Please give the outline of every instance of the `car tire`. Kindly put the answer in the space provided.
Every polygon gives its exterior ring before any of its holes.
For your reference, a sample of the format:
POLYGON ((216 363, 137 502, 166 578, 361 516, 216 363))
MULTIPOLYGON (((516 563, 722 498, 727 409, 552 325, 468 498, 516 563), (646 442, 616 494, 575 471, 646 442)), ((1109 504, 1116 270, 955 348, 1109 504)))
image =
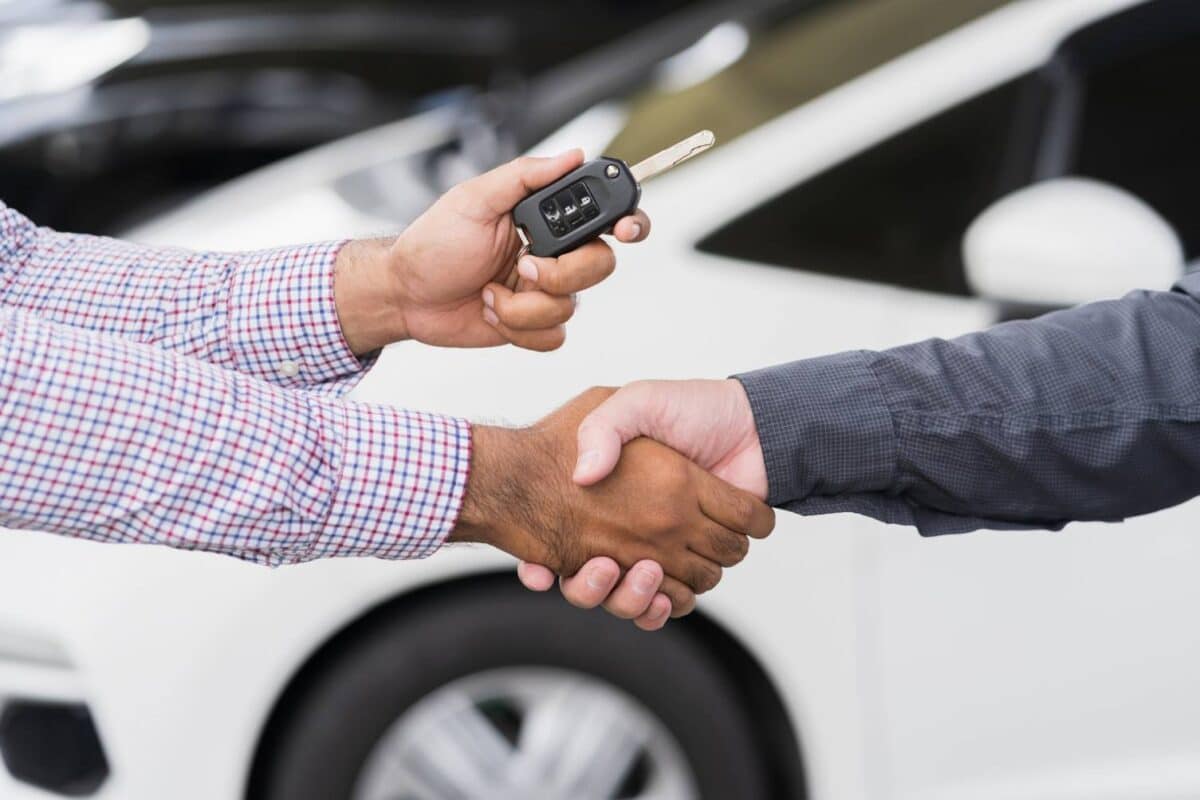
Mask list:
MULTIPOLYGON (((754 721, 730 675, 685 621, 672 621, 662 632, 646 633, 601 611, 583 611, 570 607, 556 594, 538 595, 509 584, 486 579, 421 593, 407 604, 384 610, 336 642, 331 652, 323 652, 319 669, 286 697, 273 725, 272 743, 261 754, 250 796, 264 800, 325 800, 361 797, 362 773, 373 751, 406 713, 448 684, 499 670, 551 670, 610 688, 631 699, 667 731, 676 742, 691 775, 692 795, 706 800, 751 800, 768 797, 769 767, 756 744, 754 721)), ((637 797, 618 791, 613 797, 637 797)))

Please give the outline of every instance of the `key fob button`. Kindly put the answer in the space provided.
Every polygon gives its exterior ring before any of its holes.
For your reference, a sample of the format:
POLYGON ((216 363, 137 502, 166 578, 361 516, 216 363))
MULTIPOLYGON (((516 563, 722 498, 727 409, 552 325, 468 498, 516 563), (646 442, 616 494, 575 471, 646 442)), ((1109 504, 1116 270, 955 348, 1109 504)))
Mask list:
POLYGON ((580 246, 613 225, 618 218, 636 207, 640 188, 624 167, 609 158, 585 164, 572 174, 537 192, 519 203, 513 212, 513 219, 523 231, 531 252, 537 255, 560 255, 580 246), (610 180, 606 172, 616 173, 616 179, 610 180))
POLYGON ((544 218, 549 222, 553 222, 559 219, 561 215, 557 204, 552 197, 542 202, 540 206, 540 210, 544 218))

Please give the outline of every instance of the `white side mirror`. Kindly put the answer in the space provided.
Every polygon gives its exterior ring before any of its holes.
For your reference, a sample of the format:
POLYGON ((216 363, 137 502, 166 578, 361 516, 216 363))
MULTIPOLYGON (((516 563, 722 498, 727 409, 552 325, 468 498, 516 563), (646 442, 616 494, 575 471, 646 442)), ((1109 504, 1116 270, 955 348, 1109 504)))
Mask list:
POLYGON ((1005 197, 983 212, 968 229, 963 243, 967 283, 978 296, 1003 302, 1035 306, 1065 306, 1118 297, 1133 289, 1167 289, 1185 272, 1184 249, 1173 228, 1142 200, 1121 189, 1088 179, 1066 178, 1036 184, 1005 197))

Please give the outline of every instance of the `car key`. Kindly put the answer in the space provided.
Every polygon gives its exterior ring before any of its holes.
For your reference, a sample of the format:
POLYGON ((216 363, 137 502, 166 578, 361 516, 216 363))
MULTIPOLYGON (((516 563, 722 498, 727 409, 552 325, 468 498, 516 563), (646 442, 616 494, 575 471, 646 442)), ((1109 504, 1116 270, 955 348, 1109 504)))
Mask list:
POLYGON ((715 142, 713 132, 704 130, 630 167, 618 158, 602 157, 586 163, 520 202, 513 211, 513 220, 525 238, 528 251, 536 256, 559 256, 597 237, 638 207, 643 182, 712 147, 715 142))

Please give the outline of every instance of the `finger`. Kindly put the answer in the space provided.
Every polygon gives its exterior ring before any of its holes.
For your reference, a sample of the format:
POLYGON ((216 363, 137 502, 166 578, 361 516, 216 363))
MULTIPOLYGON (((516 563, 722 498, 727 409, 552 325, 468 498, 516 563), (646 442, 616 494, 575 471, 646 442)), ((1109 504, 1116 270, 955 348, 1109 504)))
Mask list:
POLYGON ((744 560, 749 550, 749 538, 745 535, 728 529, 720 525, 711 524, 700 529, 691 537, 688 547, 697 554, 724 567, 732 567, 744 560))
MULTIPOLYGON (((691 536, 683 547, 673 546, 654 555, 654 559, 660 563, 665 574, 674 578, 684 584, 697 595, 710 591, 719 583, 723 574, 722 566, 691 548, 691 536)), ((693 526, 698 529, 712 523, 697 514, 698 518, 693 526)))
POLYGON ((634 619, 646 613, 659 590, 664 576, 662 567, 654 561, 644 560, 638 562, 629 570, 616 588, 604 603, 604 608, 615 616, 625 619, 634 619))
POLYGON ((720 583, 726 572, 721 569, 721 565, 707 559, 693 552, 682 575, 683 582, 687 584, 697 595, 701 595, 716 588, 716 584, 720 583))
POLYGON ((678 618, 688 615, 696 608, 696 596, 694 592, 679 580, 667 575, 663 580, 660 591, 667 596, 671 604, 671 618, 678 618))
POLYGON ((620 567, 614 560, 606 557, 597 557, 588 561, 576 575, 562 580, 561 587, 563 595, 572 605, 582 608, 594 608, 604 602, 614 590, 620 577, 620 567))
POLYGON ((539 330, 553 327, 566 323, 574 313, 575 305, 572 296, 559 297, 536 291, 516 293, 501 284, 491 283, 482 290, 482 299, 485 306, 493 311, 500 322, 513 330, 539 330))
POLYGON ((503 336, 507 341, 515 346, 534 351, 546 352, 558 349, 565 342, 566 334, 565 326, 558 326, 529 331, 524 331, 511 328, 502 322, 494 311, 485 305, 483 311, 483 319, 503 336))
POLYGON ((533 192, 551 183, 580 165, 584 159, 582 149, 573 149, 552 157, 544 158, 525 156, 515 159, 469 181, 462 185, 465 193, 482 204, 492 213, 497 215, 510 212, 519 202, 533 192))
POLYGON ((550 294, 563 296, 573 294, 595 286, 613 273, 616 265, 616 258, 611 246, 600 240, 594 240, 557 258, 539 258, 528 254, 521 258, 517 266, 518 272, 525 281, 550 294))
POLYGON ((694 472, 699 488, 698 495, 701 509, 705 515, 729 529, 757 538, 764 538, 773 531, 775 524, 774 510, 753 496, 726 483, 697 467, 694 472))
POLYGON ((589 486, 601 480, 612 472, 619 460, 623 445, 644 433, 642 395, 626 386, 588 414, 580 424, 577 433, 577 462, 573 476, 575 483, 582 486, 589 486))
POLYGON ((642 209, 638 209, 634 213, 619 220, 614 227, 613 234, 620 241, 626 243, 640 242, 649 236, 651 225, 649 218, 642 209))
POLYGON ((659 593, 654 598, 648 610, 643 614, 634 620, 634 624, 640 629, 646 631, 653 631, 660 630, 670 618, 672 607, 670 600, 666 595, 659 593))
POLYGON ((549 590, 555 584, 555 575, 550 569, 544 566, 521 561, 518 565, 517 571, 518 577, 522 584, 531 591, 542 592, 549 590))

